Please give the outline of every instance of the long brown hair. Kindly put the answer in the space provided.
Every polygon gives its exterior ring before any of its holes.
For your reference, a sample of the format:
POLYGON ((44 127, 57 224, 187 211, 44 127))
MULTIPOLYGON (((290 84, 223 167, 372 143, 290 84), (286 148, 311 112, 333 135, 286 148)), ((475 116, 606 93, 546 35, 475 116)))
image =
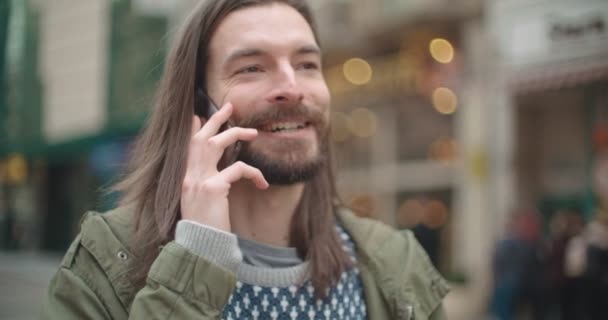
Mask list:
MULTIPOLYGON (((168 57, 158 91, 155 106, 147 125, 137 140, 131 155, 125 178, 113 188, 123 194, 121 204, 133 207, 135 232, 132 240, 138 256, 133 277, 138 286, 143 286, 149 269, 159 253, 159 247, 174 239, 175 226, 180 217, 180 200, 191 128, 196 88, 205 88, 208 54, 208 45, 217 26, 231 12, 247 7, 275 3, 287 4, 297 10, 308 22, 318 40, 310 10, 304 0, 218 0, 208 1, 197 9, 189 18, 168 57)), ((307 182, 291 226, 291 241, 300 255, 310 261, 309 273, 317 296, 324 297, 325 289, 337 283, 342 272, 352 265, 348 256, 343 250, 341 240, 335 228, 334 210, 338 203, 334 177, 332 149, 328 140, 326 154, 326 161, 317 175, 307 182)))

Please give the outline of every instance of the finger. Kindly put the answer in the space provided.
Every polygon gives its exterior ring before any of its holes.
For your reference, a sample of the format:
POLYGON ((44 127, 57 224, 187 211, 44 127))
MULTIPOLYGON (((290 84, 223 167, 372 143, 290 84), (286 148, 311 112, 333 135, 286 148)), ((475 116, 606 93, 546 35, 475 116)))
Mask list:
POLYGON ((191 136, 193 136, 200 130, 201 126, 201 119, 196 115, 194 115, 192 121, 192 127, 191 136))
POLYGON ((223 124, 227 122, 231 115, 232 115, 233 107, 231 103, 227 103, 217 112, 212 115, 207 121, 203 127, 200 131, 202 135, 206 137, 210 137, 216 135, 223 124))
POLYGON ((245 162, 238 161, 220 172, 219 176, 224 179, 231 184, 240 180, 244 178, 252 181, 258 188, 263 189, 267 189, 269 186, 269 184, 264 177, 260 170, 244 163, 245 162))
POLYGON ((195 168, 200 165, 201 159, 201 155, 199 151, 201 147, 198 141, 197 133, 200 132, 204 120, 199 117, 195 115, 193 118, 192 123, 191 138, 188 151, 187 166, 195 166, 188 169, 191 170, 195 168))
POLYGON ((250 141, 254 139, 258 135, 258 131, 255 129, 247 128, 235 127, 229 129, 214 136, 209 139, 209 142, 213 145, 223 150, 224 149, 240 140, 246 141, 250 141))

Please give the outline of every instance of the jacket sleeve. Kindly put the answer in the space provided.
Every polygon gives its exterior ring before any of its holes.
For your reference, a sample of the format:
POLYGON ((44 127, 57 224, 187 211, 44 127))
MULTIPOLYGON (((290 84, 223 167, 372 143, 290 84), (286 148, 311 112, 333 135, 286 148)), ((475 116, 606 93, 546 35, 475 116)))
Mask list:
POLYGON ((162 319, 220 319, 224 306, 227 302, 236 282, 234 274, 192 253, 174 242, 167 244, 161 251, 151 268, 144 288, 136 293, 122 292, 129 287, 120 285, 128 283, 127 279, 110 281, 111 277, 102 266, 103 262, 96 261, 92 254, 75 241, 50 284, 44 311, 44 319, 162 319))
POLYGON ((447 320, 447 316, 442 302, 434 311, 433 311, 429 317, 429 320, 447 320))
POLYGON ((45 305, 43 319, 63 319, 67 320, 78 319, 110 319, 111 317, 101 300, 97 298, 96 294, 90 289, 84 281, 70 270, 62 267, 55 275, 49 285, 49 293, 45 305))
POLYGON ((220 319, 224 308, 236 283, 235 275, 201 257, 194 254, 176 243, 172 242, 165 247, 153 265, 148 276, 147 285, 137 293, 131 309, 131 319, 220 319))

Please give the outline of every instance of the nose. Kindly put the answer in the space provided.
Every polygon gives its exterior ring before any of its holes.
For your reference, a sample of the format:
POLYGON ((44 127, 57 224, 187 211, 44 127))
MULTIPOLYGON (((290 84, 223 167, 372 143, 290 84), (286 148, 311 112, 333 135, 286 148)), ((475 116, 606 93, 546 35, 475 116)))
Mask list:
POLYGON ((273 87, 267 100, 271 103, 276 104, 297 104, 302 102, 304 96, 301 88, 297 80, 296 71, 290 63, 284 63, 279 66, 274 80, 272 84, 273 87))

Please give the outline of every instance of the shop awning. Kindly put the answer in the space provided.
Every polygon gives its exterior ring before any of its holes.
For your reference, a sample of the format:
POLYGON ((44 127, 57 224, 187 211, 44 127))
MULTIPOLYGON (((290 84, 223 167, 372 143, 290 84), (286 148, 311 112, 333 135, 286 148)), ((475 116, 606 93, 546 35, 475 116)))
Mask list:
POLYGON ((608 55, 601 57, 580 59, 526 67, 521 67, 511 71, 508 76, 507 82, 512 92, 519 95, 524 94, 541 91, 566 89, 582 85, 599 80, 608 80, 608 55))

